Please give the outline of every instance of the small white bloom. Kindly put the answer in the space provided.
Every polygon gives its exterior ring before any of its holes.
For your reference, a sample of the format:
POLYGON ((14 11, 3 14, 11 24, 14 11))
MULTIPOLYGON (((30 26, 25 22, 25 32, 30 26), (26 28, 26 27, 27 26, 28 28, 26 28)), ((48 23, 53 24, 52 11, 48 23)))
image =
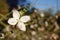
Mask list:
POLYGON ((38 24, 34 24, 35 27, 38 27, 38 24))
POLYGON ((17 23, 17 26, 20 30, 25 31, 26 31, 25 25, 24 22, 26 22, 30 21, 30 16, 22 16, 20 19, 20 15, 18 11, 17 10, 13 10, 13 18, 10 18, 8 21, 9 24, 12 25, 16 25, 17 23))
POLYGON ((4 34, 2 32, 0 35, 1 35, 0 38, 1 39, 5 38, 4 37, 4 34))
POLYGON ((57 18, 58 18, 58 15, 54 16, 57 18))
POLYGON ((34 31, 31 32, 32 35, 36 35, 36 32, 34 31))
POLYGON ((42 17, 44 17, 44 13, 42 11, 40 15, 42 17))
POLYGON ((43 26, 42 28, 38 28, 38 31, 44 31, 45 30, 43 26))
POLYGON ((34 12, 38 12, 35 8, 34 12))
POLYGON ((45 21, 45 25, 47 28, 48 24, 48 23, 49 22, 45 21))
POLYGON ((34 28, 34 25, 30 25, 30 28, 34 28))

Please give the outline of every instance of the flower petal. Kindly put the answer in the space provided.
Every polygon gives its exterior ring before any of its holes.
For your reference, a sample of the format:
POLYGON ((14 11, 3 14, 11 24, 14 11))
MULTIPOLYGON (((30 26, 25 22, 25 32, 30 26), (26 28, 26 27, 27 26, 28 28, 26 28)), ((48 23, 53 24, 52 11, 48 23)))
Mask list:
POLYGON ((16 10, 12 10, 13 14, 13 18, 18 19, 20 18, 20 15, 18 11, 16 10))
POLYGON ((26 28, 24 23, 22 22, 18 22, 17 26, 20 30, 25 31, 26 31, 26 28))
POLYGON ((8 21, 9 24, 12 25, 17 25, 15 24, 19 21, 14 18, 10 18, 8 21))
POLYGON ((20 21, 22 22, 26 22, 30 21, 30 16, 24 16, 22 17, 21 17, 20 21))

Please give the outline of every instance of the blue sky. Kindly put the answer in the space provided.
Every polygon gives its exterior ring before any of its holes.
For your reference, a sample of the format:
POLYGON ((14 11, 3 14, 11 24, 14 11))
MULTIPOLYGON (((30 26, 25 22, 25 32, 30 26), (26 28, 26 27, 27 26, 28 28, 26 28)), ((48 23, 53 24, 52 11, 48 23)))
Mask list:
MULTIPOLYGON (((19 0, 19 4, 25 4, 29 3, 34 7, 40 9, 47 9, 51 7, 53 7, 54 12, 58 11, 57 10, 57 0, 26 0, 26 2, 22 2, 19 0)), ((58 4, 60 7, 60 0, 58 0, 58 4)))

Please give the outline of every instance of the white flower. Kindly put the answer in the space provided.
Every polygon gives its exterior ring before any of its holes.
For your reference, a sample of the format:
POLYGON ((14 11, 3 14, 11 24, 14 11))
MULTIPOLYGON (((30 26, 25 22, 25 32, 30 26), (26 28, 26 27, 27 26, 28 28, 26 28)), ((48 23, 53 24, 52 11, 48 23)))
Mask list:
POLYGON ((38 12, 35 8, 34 12, 38 12))
POLYGON ((30 25, 30 28, 34 28, 34 25, 30 25))
POLYGON ((35 27, 38 27, 38 24, 34 24, 35 27))
POLYGON ((0 38, 1 39, 5 38, 4 37, 4 34, 2 32, 0 35, 1 35, 0 38))
POLYGON ((44 13, 42 11, 40 15, 42 17, 44 17, 44 13))
POLYGON ((25 31, 26 31, 25 24, 23 23, 30 21, 30 16, 25 15, 27 16, 22 16, 20 19, 20 15, 18 11, 16 10, 11 11, 13 12, 13 18, 10 18, 8 21, 9 24, 12 25, 16 25, 17 23, 17 26, 20 30, 25 31))
POLYGON ((45 21, 45 26, 47 27, 49 25, 47 21, 45 21))
POLYGON ((34 31, 31 32, 32 35, 36 35, 36 32, 34 31))

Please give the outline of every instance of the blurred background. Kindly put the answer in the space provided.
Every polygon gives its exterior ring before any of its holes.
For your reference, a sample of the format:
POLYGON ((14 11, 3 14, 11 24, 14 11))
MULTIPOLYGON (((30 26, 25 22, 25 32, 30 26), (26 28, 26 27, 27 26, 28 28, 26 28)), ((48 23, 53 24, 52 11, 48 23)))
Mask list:
POLYGON ((60 0, 0 0, 0 40, 60 40, 60 0), (32 18, 31 19, 29 22, 25 23, 29 25, 26 25, 26 31, 25 32, 20 30, 17 28, 15 27, 17 26, 13 27, 13 26, 8 24, 7 22, 10 17, 12 17, 12 10, 15 9, 19 11, 20 13, 21 11, 23 15, 28 15, 32 18))

